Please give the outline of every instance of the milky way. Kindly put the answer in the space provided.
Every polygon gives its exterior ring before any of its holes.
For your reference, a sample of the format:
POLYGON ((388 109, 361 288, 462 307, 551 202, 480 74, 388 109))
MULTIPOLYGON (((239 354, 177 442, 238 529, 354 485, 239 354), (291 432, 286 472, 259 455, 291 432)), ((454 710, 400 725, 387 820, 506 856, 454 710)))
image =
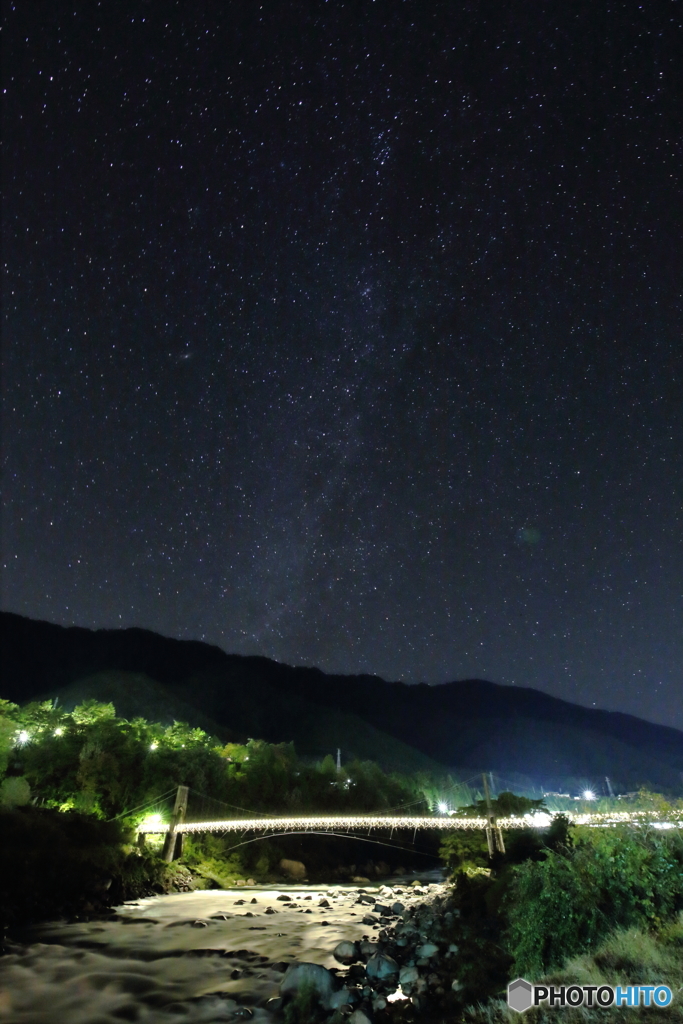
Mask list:
POLYGON ((5 4, 4 607, 34 617, 89 626, 138 625, 292 663, 432 682, 476 676, 540 689, 579 703, 623 710, 683 728, 683 434, 681 308, 681 12, 678 3, 422 3, 208 3, 52 1, 47 5, 5 4))

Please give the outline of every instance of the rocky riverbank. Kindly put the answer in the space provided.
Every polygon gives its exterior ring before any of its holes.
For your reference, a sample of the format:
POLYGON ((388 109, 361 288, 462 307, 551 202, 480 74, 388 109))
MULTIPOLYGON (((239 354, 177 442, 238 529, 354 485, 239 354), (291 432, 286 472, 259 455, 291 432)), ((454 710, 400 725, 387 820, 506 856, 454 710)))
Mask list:
MULTIPOLYGON (((342 941, 334 949, 333 956, 344 967, 330 970, 313 963, 293 964, 288 967, 280 987, 280 996, 269 1001, 269 1008, 279 1011, 286 1007, 287 1001, 301 997, 303 991, 314 991, 321 1009, 328 1010, 330 1023, 348 1019, 349 1024, 371 1024, 375 1020, 405 1019, 404 1001, 422 1015, 429 1010, 436 1012, 455 1008, 460 984, 454 974, 454 959, 459 947, 451 940, 458 912, 451 902, 446 886, 438 885, 404 887, 383 885, 375 895, 362 887, 356 890, 353 905, 363 909, 362 923, 374 932, 363 935, 360 941, 342 941)), ((334 899, 337 892, 331 891, 329 895, 334 899)))

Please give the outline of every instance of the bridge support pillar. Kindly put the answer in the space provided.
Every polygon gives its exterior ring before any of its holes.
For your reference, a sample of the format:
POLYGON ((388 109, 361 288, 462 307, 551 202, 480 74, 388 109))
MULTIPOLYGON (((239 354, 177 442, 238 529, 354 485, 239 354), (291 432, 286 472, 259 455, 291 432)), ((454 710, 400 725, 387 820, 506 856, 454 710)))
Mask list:
POLYGON ((483 779, 484 790, 487 807, 487 814, 488 824, 486 829, 486 833, 489 858, 493 858, 495 850, 504 855, 505 849, 502 831, 497 822, 492 806, 488 783, 485 773, 483 779))
POLYGON ((184 820, 187 809, 189 787, 182 785, 178 787, 173 813, 165 839, 162 854, 163 859, 169 863, 182 854, 182 833, 177 833, 176 829, 184 820))

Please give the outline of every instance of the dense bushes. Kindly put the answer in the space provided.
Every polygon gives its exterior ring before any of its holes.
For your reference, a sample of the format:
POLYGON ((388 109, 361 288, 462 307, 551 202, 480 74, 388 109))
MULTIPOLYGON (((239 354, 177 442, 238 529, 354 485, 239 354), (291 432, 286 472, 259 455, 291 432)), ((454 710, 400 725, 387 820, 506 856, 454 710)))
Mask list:
POLYGON ((486 868, 486 844, 481 832, 459 833, 443 842, 442 853, 455 869, 454 892, 460 914, 453 937, 459 946, 457 969, 465 1004, 502 994, 508 979, 521 975, 532 981, 561 966, 569 959, 589 952, 616 930, 634 928, 653 930, 672 920, 683 907, 683 837, 678 829, 661 830, 645 826, 593 828, 571 826, 566 818, 558 817, 547 831, 522 829, 506 833, 506 855, 497 855, 486 868))
POLYGON ((507 923, 505 942, 513 958, 516 972, 530 978, 562 964, 564 960, 590 950, 615 928, 652 927, 671 919, 683 905, 683 841, 680 832, 617 827, 605 829, 574 828, 570 831, 571 844, 536 861, 528 861, 513 870, 505 900, 507 923))
MULTIPOLYGON (((338 773, 331 755, 314 765, 299 759, 292 744, 271 744, 258 740, 222 746, 212 736, 177 722, 167 728, 140 718, 130 721, 116 717, 114 706, 88 700, 67 714, 49 701, 21 708, 0 700, 0 771, 5 766, 11 778, 28 781, 33 801, 47 807, 88 811, 106 819, 125 814, 138 805, 153 802, 181 783, 190 786, 194 799, 209 799, 203 810, 214 816, 227 817, 231 811, 223 805, 258 811, 371 811, 411 803, 418 810, 426 806, 417 785, 405 777, 386 774, 373 762, 353 762, 338 773)), ((14 783, 5 788, 9 796, 23 788, 14 783)))
POLYGON ((0 811, 0 937, 7 928, 22 926, 47 918, 91 912, 140 893, 159 883, 162 866, 155 858, 143 855, 125 844, 131 835, 117 822, 104 822, 92 816, 73 811, 62 813, 52 810, 27 806, 0 811))

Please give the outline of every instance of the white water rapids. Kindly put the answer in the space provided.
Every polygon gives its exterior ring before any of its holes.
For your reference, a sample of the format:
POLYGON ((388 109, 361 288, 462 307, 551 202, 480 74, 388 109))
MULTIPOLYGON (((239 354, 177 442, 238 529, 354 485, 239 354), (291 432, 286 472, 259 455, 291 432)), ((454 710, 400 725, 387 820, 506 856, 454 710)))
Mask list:
MULTIPOLYGON (((336 944, 345 939, 376 938, 380 926, 362 922, 372 907, 360 905, 358 886, 302 886, 246 887, 151 897, 121 906, 111 919, 77 923, 53 923, 34 930, 30 944, 18 947, 0 960, 0 1023, 10 1024, 121 1024, 122 1020, 146 1024, 193 1024, 248 1019, 265 1024, 275 1019, 266 1007, 267 1000, 276 995, 288 962, 305 960, 331 968, 340 968, 332 955, 336 944)), ((426 898, 398 885, 392 898, 410 906, 426 898)), ((370 895, 378 895, 379 885, 364 884, 363 889, 370 895)), ((442 887, 432 883, 430 897, 442 887)))

